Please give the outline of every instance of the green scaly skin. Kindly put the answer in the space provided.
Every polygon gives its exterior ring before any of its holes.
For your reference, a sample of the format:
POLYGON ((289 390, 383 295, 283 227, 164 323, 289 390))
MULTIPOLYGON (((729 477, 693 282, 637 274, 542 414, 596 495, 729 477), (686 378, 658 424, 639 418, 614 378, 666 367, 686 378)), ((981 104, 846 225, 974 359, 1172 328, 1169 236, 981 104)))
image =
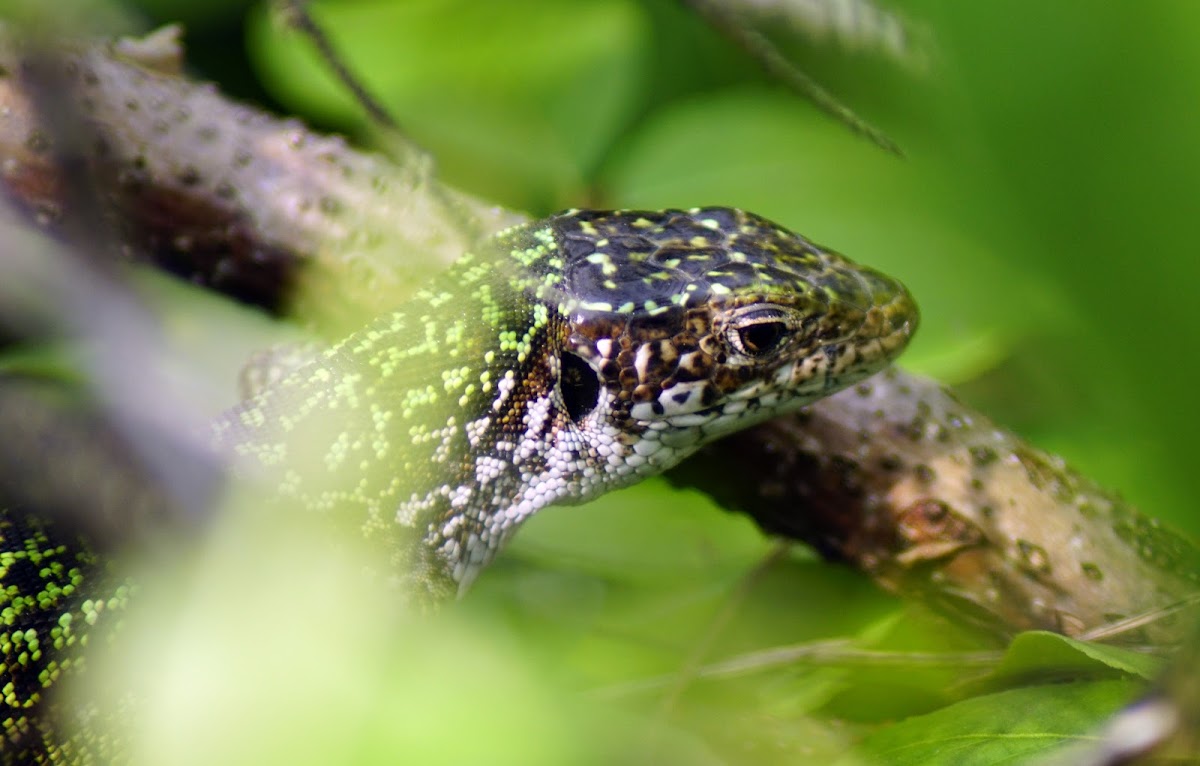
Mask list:
MULTIPOLYGON (((401 311, 379 318, 217 420, 212 429, 218 448, 236 457, 239 475, 265 482, 286 512, 320 512, 387 551, 395 566, 390 578, 411 601, 426 602, 463 592, 525 518, 546 505, 578 503, 667 469, 712 439, 813 401, 879 371, 903 349, 917 324, 917 308, 903 286, 758 217, 725 207, 683 211, 572 211, 504 231, 425 288, 401 311)), ((44 523, 7 514, 0 518, 0 686, 6 762, 84 763, 120 752, 106 739, 61 740, 54 732, 49 692, 60 677, 81 667, 85 642, 109 639, 131 591, 74 541, 60 541, 44 523)))

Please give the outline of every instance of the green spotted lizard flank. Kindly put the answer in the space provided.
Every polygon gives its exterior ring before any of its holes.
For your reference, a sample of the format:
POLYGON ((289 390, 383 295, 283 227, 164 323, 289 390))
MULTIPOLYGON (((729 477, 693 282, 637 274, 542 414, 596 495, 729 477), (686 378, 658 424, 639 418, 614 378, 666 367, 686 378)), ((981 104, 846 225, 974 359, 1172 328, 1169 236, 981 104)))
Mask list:
MULTIPOLYGON (((917 325, 917 308, 901 284, 752 214, 723 207, 685 211, 570 211, 501 232, 423 289, 401 311, 379 318, 219 418, 212 427, 217 446, 236 456, 239 474, 264 481, 286 512, 320 512, 385 548, 395 565, 389 577, 420 602, 462 593, 527 517, 547 505, 578 503, 661 472, 713 439, 828 395, 883 368, 903 349, 917 325)), ((6 763, 35 756, 77 763, 94 743, 59 741, 46 717, 56 681, 82 665, 88 638, 108 635, 128 600, 129 583, 116 584, 87 549, 43 522, 5 510, 0 517, 0 709, 6 763)))

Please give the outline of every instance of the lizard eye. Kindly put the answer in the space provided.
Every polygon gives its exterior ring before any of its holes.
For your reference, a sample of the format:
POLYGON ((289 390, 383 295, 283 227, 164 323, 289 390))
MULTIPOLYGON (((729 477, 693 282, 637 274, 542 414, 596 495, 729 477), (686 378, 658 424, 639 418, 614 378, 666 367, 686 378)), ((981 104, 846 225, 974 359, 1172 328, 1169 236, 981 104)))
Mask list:
POLYGON ((728 337, 731 344, 736 350, 748 356, 757 357, 766 356, 781 346, 788 334, 788 325, 784 318, 783 312, 777 309, 758 309, 738 315, 731 323, 728 337))
POLYGON ((599 379, 594 369, 582 358, 572 353, 563 353, 560 359, 560 390, 568 416, 576 423, 594 409, 598 401, 599 389, 599 379))

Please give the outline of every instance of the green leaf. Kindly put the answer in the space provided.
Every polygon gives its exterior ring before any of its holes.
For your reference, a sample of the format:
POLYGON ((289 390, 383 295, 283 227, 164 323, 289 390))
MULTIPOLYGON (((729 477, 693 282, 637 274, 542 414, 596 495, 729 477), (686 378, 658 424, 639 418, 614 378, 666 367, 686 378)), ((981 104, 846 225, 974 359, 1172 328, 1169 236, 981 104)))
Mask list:
MULTIPOLYGON (((678 673, 695 647, 707 643, 703 664, 766 647, 858 633, 897 605, 858 573, 826 565, 801 548, 760 569, 774 546, 746 517, 723 512, 701 493, 673 489, 664 482, 651 480, 580 507, 551 509, 532 518, 472 590, 464 605, 475 609, 505 603, 521 634, 537 638, 550 653, 563 652, 563 661, 595 687, 678 673), (733 616, 717 624, 714 620, 728 607, 733 616)), ((728 682, 711 682, 720 693, 729 692, 728 682)))
POLYGON ((1067 677, 1073 678, 1130 675, 1150 680, 1159 676, 1166 663, 1161 658, 1112 646, 1078 640, 1047 631, 1029 631, 1016 636, 1008 648, 999 666, 981 682, 985 687, 996 688, 1025 683, 1034 678, 1041 681, 1067 677))
POLYGON ((968 699, 926 715, 912 717, 866 738, 859 753, 869 762, 897 766, 978 766, 1025 761, 1086 737, 1120 706, 1130 701, 1140 689, 1140 684, 1122 679, 1034 686, 968 699))

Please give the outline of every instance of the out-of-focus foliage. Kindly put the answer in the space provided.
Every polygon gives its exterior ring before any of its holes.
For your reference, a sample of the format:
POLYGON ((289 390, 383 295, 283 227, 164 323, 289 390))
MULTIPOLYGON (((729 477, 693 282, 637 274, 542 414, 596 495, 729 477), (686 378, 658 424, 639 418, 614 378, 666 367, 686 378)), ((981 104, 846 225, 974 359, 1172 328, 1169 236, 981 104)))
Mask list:
MULTIPOLYGON (((1109 4, 1015 0, 895 3, 933 42, 928 73, 919 76, 885 58, 839 51, 835 38, 790 43, 798 64, 899 141, 909 156, 901 161, 854 137, 763 76, 754 62, 671 0, 322 0, 312 8, 348 61, 415 139, 435 153, 446 180, 536 214, 562 207, 736 205, 755 210, 907 281, 923 307, 923 328, 905 364, 955 383, 980 409, 1126 493, 1148 512, 1200 533, 1191 490, 1197 423, 1192 352, 1200 343, 1191 291, 1200 280, 1194 233, 1200 189, 1200 55, 1193 42, 1200 6, 1185 0, 1109 4)), ((146 671, 162 716, 144 750, 150 762, 328 761, 395 762, 398 750, 424 762, 542 763, 635 761, 681 763, 932 762, 934 748, 973 737, 954 763, 1017 759, 1079 736, 1137 691, 1141 667, 1042 637, 1024 637, 988 682, 979 667, 909 657, 979 648, 980 639, 889 599, 853 573, 796 551, 756 571, 772 549, 748 521, 722 513, 702 496, 652 482, 579 509, 556 509, 533 520, 454 614, 440 623, 399 625, 378 596, 322 589, 347 562, 325 551, 325 541, 295 533, 285 559, 266 559, 237 599, 237 560, 229 551, 270 532, 250 521, 217 539, 192 590, 200 595, 162 634, 172 643, 146 671), (892 659, 878 662, 830 659, 765 666, 733 678, 690 680, 690 671, 741 653, 833 638, 892 659), (291 661, 240 668, 226 653, 230 619, 244 635, 271 634, 291 661), (1055 666, 1079 681, 996 690, 1001 682, 1053 675, 1055 666), (210 673, 247 679, 245 689, 196 687, 210 673), (176 699, 193 699, 198 709, 178 716, 168 709, 176 699), (297 581, 306 560, 330 566, 297 581)), ((276 26, 262 4, 141 1, 155 21, 198 20, 190 58, 233 93, 267 93, 278 109, 370 139, 360 113, 299 39, 276 26)))
MULTIPOLYGON (((589 184, 620 134, 632 121, 650 46, 648 21, 634 2, 585 0, 569 3, 522 0, 504 3, 450 2, 368 2, 324 3, 313 10, 351 64, 416 140, 438 156, 445 177, 520 208, 563 206, 586 195, 589 184)), ((350 95, 328 76, 328 68, 315 60, 306 41, 295 35, 282 35, 273 15, 263 7, 252 16, 248 34, 252 53, 268 86, 287 106, 336 124, 353 126, 361 114, 350 95)))
POLYGON ((1163 671, 1164 665, 1160 658, 1117 647, 1075 640, 1058 634, 1040 631, 1030 631, 1014 637, 1000 663, 989 675, 978 682, 976 688, 996 689, 1020 684, 1045 673, 1092 677, 1119 675, 1137 676, 1152 681, 1163 671))
POLYGON ((1065 743, 1072 743, 1088 736, 1097 718, 1114 712, 1137 687, 1125 681, 1077 681, 1044 686, 1031 686, 965 700, 927 715, 915 717, 868 738, 863 749, 870 762, 900 766, 983 766, 1000 763, 1026 763, 1037 758, 1051 755, 1065 743))

